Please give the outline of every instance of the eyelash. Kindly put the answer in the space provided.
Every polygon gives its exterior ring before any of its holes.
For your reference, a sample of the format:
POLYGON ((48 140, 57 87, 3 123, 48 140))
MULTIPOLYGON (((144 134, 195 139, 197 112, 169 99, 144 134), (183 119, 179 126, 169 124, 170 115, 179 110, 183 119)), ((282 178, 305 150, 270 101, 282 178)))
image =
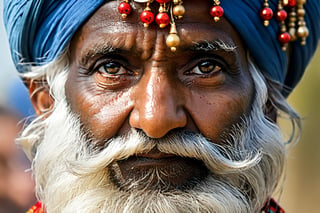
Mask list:
POLYGON ((92 75, 95 73, 100 72, 99 69, 105 65, 113 63, 119 65, 120 68, 124 68, 127 72, 131 72, 134 73, 129 69, 128 68, 129 64, 127 63, 125 59, 124 59, 120 56, 109 56, 107 57, 99 58, 96 60, 91 64, 88 65, 90 66, 81 66, 82 70, 85 70, 84 74, 87 75, 92 75))
MULTIPOLYGON (((104 73, 108 74, 107 71, 104 72, 99 70, 104 67, 105 67, 105 70, 107 65, 117 65, 114 67, 118 66, 119 70, 120 69, 124 68, 126 71, 129 71, 126 67, 123 62, 120 62, 116 60, 103 59, 101 60, 100 60, 96 63, 94 65, 92 69, 90 69, 93 73, 100 72, 100 73, 104 73)), ((111 72, 110 75, 112 75, 111 72)))
MULTIPOLYGON (((208 62, 213 64, 214 65, 213 69, 215 69, 218 65, 219 69, 220 70, 211 72, 201 74, 197 74, 201 77, 210 77, 220 72, 225 72, 235 73, 236 70, 238 70, 238 66, 236 64, 232 65, 227 64, 225 61, 218 56, 214 56, 210 57, 206 56, 206 57, 201 56, 196 58, 193 62, 187 64, 182 70, 187 70, 182 73, 185 75, 198 75, 192 72, 195 68, 199 67, 202 63, 208 62)), ((102 73, 99 70, 102 66, 113 63, 119 65, 120 70, 121 69, 125 69, 126 72, 130 75, 137 75, 137 73, 128 68, 129 66, 128 62, 120 56, 108 56, 108 58, 100 59, 97 60, 94 64, 89 67, 89 69, 84 69, 87 70, 87 75, 91 75, 98 72, 102 73)), ((115 74, 114 76, 120 76, 115 74)), ((109 75, 112 77, 112 74, 109 75)))
POLYGON ((196 73, 192 73, 194 69, 198 68, 202 64, 207 62, 212 64, 214 66, 212 72, 204 73, 203 71, 203 74, 198 74, 199 76, 204 77, 209 77, 216 74, 221 72, 228 71, 230 68, 224 61, 219 58, 215 57, 209 57, 201 58, 203 57, 198 57, 185 68, 186 71, 183 73, 186 75, 197 75, 196 73), (219 68, 219 70, 218 71, 214 71, 218 66, 219 68))

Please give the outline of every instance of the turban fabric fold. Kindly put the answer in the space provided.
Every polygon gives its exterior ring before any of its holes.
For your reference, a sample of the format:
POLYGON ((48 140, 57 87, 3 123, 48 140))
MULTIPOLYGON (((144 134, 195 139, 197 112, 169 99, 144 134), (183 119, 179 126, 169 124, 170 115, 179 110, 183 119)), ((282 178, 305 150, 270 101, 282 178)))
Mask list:
MULTIPOLYGON (((57 58, 67 46, 77 29, 106 1, 102 0, 4 0, 4 19, 8 35, 13 60, 19 72, 27 72, 22 63, 31 63, 36 66, 45 64, 57 58)), ((320 34, 320 0, 308 0, 305 6, 306 13, 305 18, 310 33, 305 46, 300 46, 300 40, 292 43, 288 54, 281 49, 281 45, 277 38, 279 33, 279 23, 273 18, 270 22, 269 27, 265 27, 259 15, 261 9, 263 5, 263 0, 221 0, 221 5, 224 9, 226 17, 236 29, 239 33, 250 52, 255 62, 266 75, 290 88, 294 88, 302 76, 305 69, 316 49, 320 34)), ((278 0, 269 0, 270 7, 276 12, 278 0)))

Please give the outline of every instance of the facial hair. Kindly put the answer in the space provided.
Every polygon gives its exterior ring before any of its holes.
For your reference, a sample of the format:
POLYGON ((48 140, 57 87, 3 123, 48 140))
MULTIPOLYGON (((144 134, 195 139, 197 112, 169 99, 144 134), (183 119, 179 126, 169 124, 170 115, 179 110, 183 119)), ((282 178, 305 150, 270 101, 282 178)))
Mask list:
MULTIPOLYGON (((257 92, 250 114, 243 117, 241 121, 233 126, 226 140, 221 144, 216 144, 199 134, 186 131, 175 132, 161 139, 151 139, 141 132, 133 130, 126 135, 112 138, 106 141, 103 149, 96 149, 94 145, 96 141, 88 139, 88 135, 81 130, 81 123, 78 116, 70 110, 65 99, 59 101, 51 115, 47 118, 41 141, 38 145, 34 159, 34 171, 38 196, 48 212, 170 212, 215 212, 219 213, 248 212, 259 212, 267 198, 272 194, 281 176, 284 164, 285 150, 283 141, 278 127, 266 118, 262 110, 265 100, 266 88, 256 88, 257 92), (186 189, 156 190, 151 190, 139 187, 144 180, 154 176, 161 182, 161 176, 156 169, 152 170, 139 180, 129 183, 126 190, 121 190, 113 179, 117 176, 116 171, 111 172, 113 163, 123 160, 140 153, 147 153, 156 147, 161 152, 202 161, 209 173, 205 178, 196 182, 192 187, 186 189)), ((257 77, 256 82, 262 80, 257 77)), ((261 86, 261 82, 255 84, 261 86)))

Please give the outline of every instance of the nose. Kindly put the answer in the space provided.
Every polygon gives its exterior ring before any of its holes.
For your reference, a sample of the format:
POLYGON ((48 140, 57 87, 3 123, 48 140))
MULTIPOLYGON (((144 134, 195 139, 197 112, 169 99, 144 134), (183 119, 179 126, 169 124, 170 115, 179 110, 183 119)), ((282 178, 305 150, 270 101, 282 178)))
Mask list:
POLYGON ((183 96, 179 90, 179 87, 174 79, 168 73, 159 71, 158 68, 144 75, 138 84, 135 99, 135 105, 130 115, 129 122, 132 128, 137 128, 143 130, 150 138, 160 138, 166 135, 170 131, 177 128, 185 127, 187 123, 187 117, 183 107, 183 96))

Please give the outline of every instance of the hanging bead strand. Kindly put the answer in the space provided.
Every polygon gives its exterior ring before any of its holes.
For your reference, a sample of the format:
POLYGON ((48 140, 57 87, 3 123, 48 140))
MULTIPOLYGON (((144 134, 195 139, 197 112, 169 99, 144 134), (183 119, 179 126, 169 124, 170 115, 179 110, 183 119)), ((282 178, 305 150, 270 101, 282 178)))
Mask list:
POLYGON ((179 19, 182 19, 185 13, 185 9, 183 5, 181 4, 183 3, 182 0, 173 0, 173 2, 175 6, 173 8, 173 15, 179 19))
POLYGON ((269 6, 268 0, 265 0, 264 3, 263 8, 260 12, 260 16, 263 20, 264 21, 264 25, 267 26, 269 25, 269 21, 273 16, 273 12, 272 10, 269 6))
POLYGON ((151 11, 150 4, 151 0, 149 0, 147 3, 146 7, 143 12, 142 12, 140 16, 140 20, 144 23, 144 27, 148 28, 147 27, 154 21, 154 15, 151 11))
POLYGON ((165 3, 161 3, 159 8, 159 12, 156 16, 156 22, 159 26, 161 28, 165 28, 170 23, 170 19, 167 13, 168 11, 167 12, 166 4, 165 3))
POLYGON ((286 50, 290 41, 290 35, 287 31, 287 27, 286 26, 285 21, 287 18, 287 13, 283 8, 283 0, 280 0, 278 3, 278 10, 276 15, 276 19, 280 22, 280 31, 279 40, 282 45, 282 50, 286 50))
POLYGON ((171 21, 171 26, 169 34, 166 40, 166 43, 168 47, 169 47, 172 52, 175 52, 180 43, 180 39, 178 35, 174 18, 172 9, 174 8, 170 7, 171 21))
POLYGON ((123 2, 119 4, 118 9, 118 10, 124 20, 129 14, 130 14, 132 9, 131 8, 130 3, 129 5, 129 0, 123 0, 123 2))
POLYGON ((211 7, 210 14, 214 19, 215 22, 218 22, 223 15, 224 14, 224 10, 223 9, 220 5, 220 1, 218 0, 214 0, 214 6, 211 7))
POLYGON ((296 32, 296 19, 297 21, 296 12, 296 8, 294 7, 290 7, 289 17, 289 21, 288 23, 289 31, 288 29, 291 39, 291 41, 295 41, 297 39, 296 32))
POLYGON ((301 37, 301 45, 305 45, 306 43, 306 38, 308 37, 309 33, 309 31, 306 25, 306 23, 304 19, 305 13, 304 7, 303 7, 306 2, 306 0, 297 0, 297 8, 298 24, 297 35, 300 39, 301 37))

